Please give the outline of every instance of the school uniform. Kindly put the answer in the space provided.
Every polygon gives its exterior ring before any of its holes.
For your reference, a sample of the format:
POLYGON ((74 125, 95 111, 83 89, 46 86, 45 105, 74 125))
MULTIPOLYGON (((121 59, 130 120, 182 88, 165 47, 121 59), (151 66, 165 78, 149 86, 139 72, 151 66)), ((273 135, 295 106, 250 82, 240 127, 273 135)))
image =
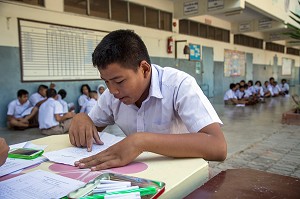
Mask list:
POLYGON ((44 97, 37 92, 33 94, 29 97, 29 100, 31 104, 31 106, 34 106, 32 107, 36 106, 37 103, 47 98, 45 97, 44 97))
POLYGON ((63 112, 63 108, 59 101, 58 101, 53 98, 49 98, 40 106, 39 111, 38 119, 39 123, 39 130, 40 128, 42 134, 49 135, 62 134, 67 132, 69 128, 71 120, 71 119, 66 120, 63 122, 58 122, 55 118, 55 114, 62 114, 63 112))
POLYGON ((236 91, 235 93, 234 91, 230 89, 225 92, 223 100, 226 101, 232 99, 237 99, 236 91))
POLYGON ((93 98, 92 98, 84 104, 81 109, 80 112, 84 112, 84 113, 88 114, 97 103, 97 101, 93 98))
POLYGON ((14 116, 12 117, 18 118, 22 118, 31 113, 32 109, 33 108, 28 100, 23 104, 21 104, 17 98, 9 103, 8 108, 7 115, 14 116))
POLYGON ((58 94, 58 97, 57 102, 58 100, 61 104, 63 108, 63 112, 61 113, 67 113, 69 109, 68 106, 67 102, 64 100, 62 98, 60 94, 58 94))
POLYGON ((288 83, 281 84, 281 82, 279 87, 281 88, 282 92, 284 92, 286 94, 290 93, 289 92, 289 87, 288 83))
POLYGON ((82 94, 78 99, 78 103, 80 107, 81 106, 82 107, 86 102, 90 100, 90 98, 86 95, 82 94))
POLYGON ((168 133, 175 134, 182 133, 197 132, 208 125, 216 122, 222 124, 222 123, 211 104, 202 91, 193 77, 183 72, 173 68, 167 67, 163 68, 157 65, 152 65, 152 70, 151 83, 149 91, 149 95, 143 102, 139 109, 135 104, 126 105, 116 98, 106 89, 95 106, 88 115, 92 120, 96 126, 102 127, 108 125, 117 124, 124 133, 128 135, 138 132, 168 133))

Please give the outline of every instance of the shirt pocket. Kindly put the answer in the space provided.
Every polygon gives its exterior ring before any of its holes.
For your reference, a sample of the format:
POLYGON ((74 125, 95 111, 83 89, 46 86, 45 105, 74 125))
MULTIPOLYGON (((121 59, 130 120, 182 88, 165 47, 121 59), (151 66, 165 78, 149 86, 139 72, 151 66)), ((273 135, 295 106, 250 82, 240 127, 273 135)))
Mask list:
POLYGON ((159 133, 171 133, 172 122, 166 122, 164 123, 159 123, 161 124, 156 123, 152 123, 152 129, 151 127, 150 132, 159 133))

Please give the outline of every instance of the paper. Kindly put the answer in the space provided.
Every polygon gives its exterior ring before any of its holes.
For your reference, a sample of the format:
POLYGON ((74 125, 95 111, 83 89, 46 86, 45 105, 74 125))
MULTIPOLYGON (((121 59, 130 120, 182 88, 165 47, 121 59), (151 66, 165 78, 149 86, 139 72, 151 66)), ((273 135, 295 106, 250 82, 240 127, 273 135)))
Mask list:
POLYGON ((103 133, 100 133, 100 139, 105 143, 102 145, 93 144, 92 151, 88 152, 86 148, 70 147, 61 150, 49 152, 42 154, 46 157, 51 161, 58 163, 60 163, 74 166, 74 162, 86 157, 88 157, 92 155, 94 155, 106 149, 115 144, 125 138, 123 137, 119 137, 105 132, 101 132, 103 133))
POLYGON ((38 170, 28 173, 0 182, 0 198, 11 199, 18 198, 35 199, 39 199, 60 198, 66 196, 70 192, 75 190, 84 185, 86 183, 76 180, 72 179, 52 173, 40 170, 38 170))
POLYGON ((47 161, 48 159, 42 156, 35 159, 29 160, 23 159, 7 158, 5 164, 0 167, 0 177, 20 170, 37 164, 47 161))

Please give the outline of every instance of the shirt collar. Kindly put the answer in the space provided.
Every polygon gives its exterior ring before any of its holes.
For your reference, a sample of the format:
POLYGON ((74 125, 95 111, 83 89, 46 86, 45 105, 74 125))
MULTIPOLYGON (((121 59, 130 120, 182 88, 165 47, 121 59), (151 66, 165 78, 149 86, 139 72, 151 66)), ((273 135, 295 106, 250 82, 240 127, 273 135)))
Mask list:
POLYGON ((158 69, 154 66, 156 65, 151 65, 152 70, 150 71, 152 71, 151 76, 151 83, 149 91, 149 97, 155 97, 161 99, 163 98, 163 96, 161 92, 161 81, 159 77, 158 69))

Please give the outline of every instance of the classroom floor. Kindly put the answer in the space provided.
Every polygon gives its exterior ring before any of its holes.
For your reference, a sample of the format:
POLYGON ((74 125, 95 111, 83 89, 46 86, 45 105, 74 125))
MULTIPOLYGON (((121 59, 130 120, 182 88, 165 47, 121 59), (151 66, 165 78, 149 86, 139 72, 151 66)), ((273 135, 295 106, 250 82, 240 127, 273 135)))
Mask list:
MULTIPOLYGON (((217 162, 210 162, 211 172, 212 177, 222 170, 229 168, 242 168, 244 167, 257 169, 300 178, 300 126, 281 124, 282 113, 293 108, 294 103, 291 96, 292 94, 296 94, 300 96, 300 84, 291 88, 291 94, 289 97, 279 97, 266 99, 266 103, 261 103, 251 106, 242 107, 230 106, 224 106, 222 96, 210 99, 219 116, 225 125, 222 126, 228 145, 228 153, 227 160, 221 163, 217 162)), ((4 137, 9 145, 43 137, 40 133, 38 129, 30 129, 23 131, 14 131, 4 128, 0 128, 0 137, 4 137)), ((110 132, 117 135, 124 135, 118 127, 114 125, 106 129, 106 132, 110 132)))

